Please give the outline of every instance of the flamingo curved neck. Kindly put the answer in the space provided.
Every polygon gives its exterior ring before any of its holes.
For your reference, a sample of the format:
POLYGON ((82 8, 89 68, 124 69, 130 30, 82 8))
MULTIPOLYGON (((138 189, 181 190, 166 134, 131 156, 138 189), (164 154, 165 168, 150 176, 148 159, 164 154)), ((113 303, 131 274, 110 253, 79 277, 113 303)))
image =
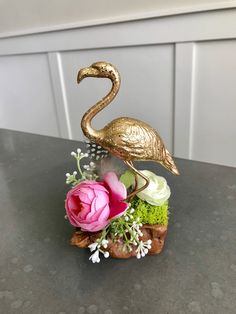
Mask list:
POLYGON ((108 106, 115 97, 119 91, 120 83, 119 77, 113 77, 111 78, 110 78, 112 82, 112 87, 109 93, 88 110, 84 115, 81 121, 81 127, 85 136, 91 140, 97 142, 97 139, 101 139, 102 134, 102 130, 96 130, 92 127, 91 123, 93 118, 101 111, 107 106, 108 106))

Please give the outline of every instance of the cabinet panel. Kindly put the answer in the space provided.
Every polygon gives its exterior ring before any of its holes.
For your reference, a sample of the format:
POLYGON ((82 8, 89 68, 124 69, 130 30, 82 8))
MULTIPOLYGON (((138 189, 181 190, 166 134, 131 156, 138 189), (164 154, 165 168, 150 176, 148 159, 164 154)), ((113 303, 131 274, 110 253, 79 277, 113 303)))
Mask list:
POLYGON ((34 55, 21 55, 0 57, 0 127, 46 135, 59 136, 56 111, 54 105, 54 99, 52 90, 49 70, 47 56, 46 54, 36 54, 34 55))
POLYGON ((195 63, 195 70, 193 96, 194 105, 193 106, 192 145, 191 159, 193 159, 227 165, 236 166, 236 57, 236 40, 230 41, 197 43, 195 63))

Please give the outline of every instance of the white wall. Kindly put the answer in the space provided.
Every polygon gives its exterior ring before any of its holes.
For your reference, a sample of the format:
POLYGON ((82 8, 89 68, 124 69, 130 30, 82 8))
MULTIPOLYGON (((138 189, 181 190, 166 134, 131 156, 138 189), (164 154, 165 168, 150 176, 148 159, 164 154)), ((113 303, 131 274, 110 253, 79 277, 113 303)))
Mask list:
POLYGON ((221 10, 177 15, 141 20, 80 28, 5 38, 0 39, 0 127, 81 140, 80 121, 84 111, 106 93, 110 85, 105 80, 87 79, 77 86, 76 79, 78 69, 101 59, 113 62, 121 72, 122 82, 120 93, 114 103, 97 117, 94 125, 101 126, 115 117, 127 115, 139 118, 149 123, 159 131, 169 149, 175 156, 229 165, 236 166, 236 148, 235 144, 236 132, 235 122, 236 110, 236 95, 235 91, 236 81, 236 9, 221 10))
POLYGON ((44 31, 50 31, 54 29, 64 29, 86 25, 90 25, 121 21, 128 21, 136 19, 170 15, 201 11, 235 7, 236 1, 228 0, 157 0, 121 0, 117 1, 111 0, 101 0, 97 1, 91 0, 49 0, 0 0, 0 37, 44 31))

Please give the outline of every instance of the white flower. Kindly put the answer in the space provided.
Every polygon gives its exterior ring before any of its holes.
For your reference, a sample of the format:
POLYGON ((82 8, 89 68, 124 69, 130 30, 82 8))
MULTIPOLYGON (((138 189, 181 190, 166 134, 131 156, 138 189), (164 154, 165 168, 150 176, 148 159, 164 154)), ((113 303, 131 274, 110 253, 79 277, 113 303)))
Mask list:
POLYGON ((96 250, 95 253, 92 254, 89 258, 90 261, 91 259, 93 263, 99 263, 100 261, 99 254, 99 250, 96 250))
POLYGON ((107 258, 109 257, 109 252, 105 251, 107 252, 104 252, 104 257, 107 258))
POLYGON ((151 240, 145 241, 147 242, 140 241, 136 250, 136 256, 139 260, 142 257, 146 257, 144 256, 148 254, 149 249, 151 249, 151 245, 152 241, 151 240))
POLYGON ((94 162, 90 162, 90 164, 89 164, 91 168, 91 169, 95 169, 96 168, 96 164, 94 162))
POLYGON ((102 240, 102 245, 104 245, 108 244, 109 241, 105 239, 102 240))
MULTIPOLYGON (((147 188, 137 194, 138 197, 152 205, 161 206, 165 201, 169 199, 171 193, 170 190, 169 185, 168 187, 167 182, 164 177, 158 176, 152 172, 147 170, 141 170, 141 173, 146 176, 149 180, 150 182, 147 188)), ((139 176, 138 177, 138 188, 140 188, 145 184, 145 180, 139 176)))
POLYGON ((109 241, 105 239, 103 239, 101 245, 102 243, 103 248, 107 249, 106 248, 108 247, 108 243, 109 241))
POLYGON ((91 244, 87 247, 89 248, 91 252, 96 250, 98 245, 98 243, 96 242, 91 244))

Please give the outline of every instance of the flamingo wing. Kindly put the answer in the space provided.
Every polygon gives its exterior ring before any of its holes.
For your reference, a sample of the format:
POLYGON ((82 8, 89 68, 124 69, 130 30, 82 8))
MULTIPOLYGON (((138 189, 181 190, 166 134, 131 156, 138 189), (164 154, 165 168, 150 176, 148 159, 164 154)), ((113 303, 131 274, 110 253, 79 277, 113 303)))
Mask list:
POLYGON ((163 159, 163 155, 165 151, 163 143, 160 137, 156 131, 150 126, 142 121, 130 118, 119 118, 114 120, 105 127, 106 135, 106 143, 110 146, 110 150, 114 152, 118 155, 123 159, 130 160, 154 160, 159 161, 163 159))

